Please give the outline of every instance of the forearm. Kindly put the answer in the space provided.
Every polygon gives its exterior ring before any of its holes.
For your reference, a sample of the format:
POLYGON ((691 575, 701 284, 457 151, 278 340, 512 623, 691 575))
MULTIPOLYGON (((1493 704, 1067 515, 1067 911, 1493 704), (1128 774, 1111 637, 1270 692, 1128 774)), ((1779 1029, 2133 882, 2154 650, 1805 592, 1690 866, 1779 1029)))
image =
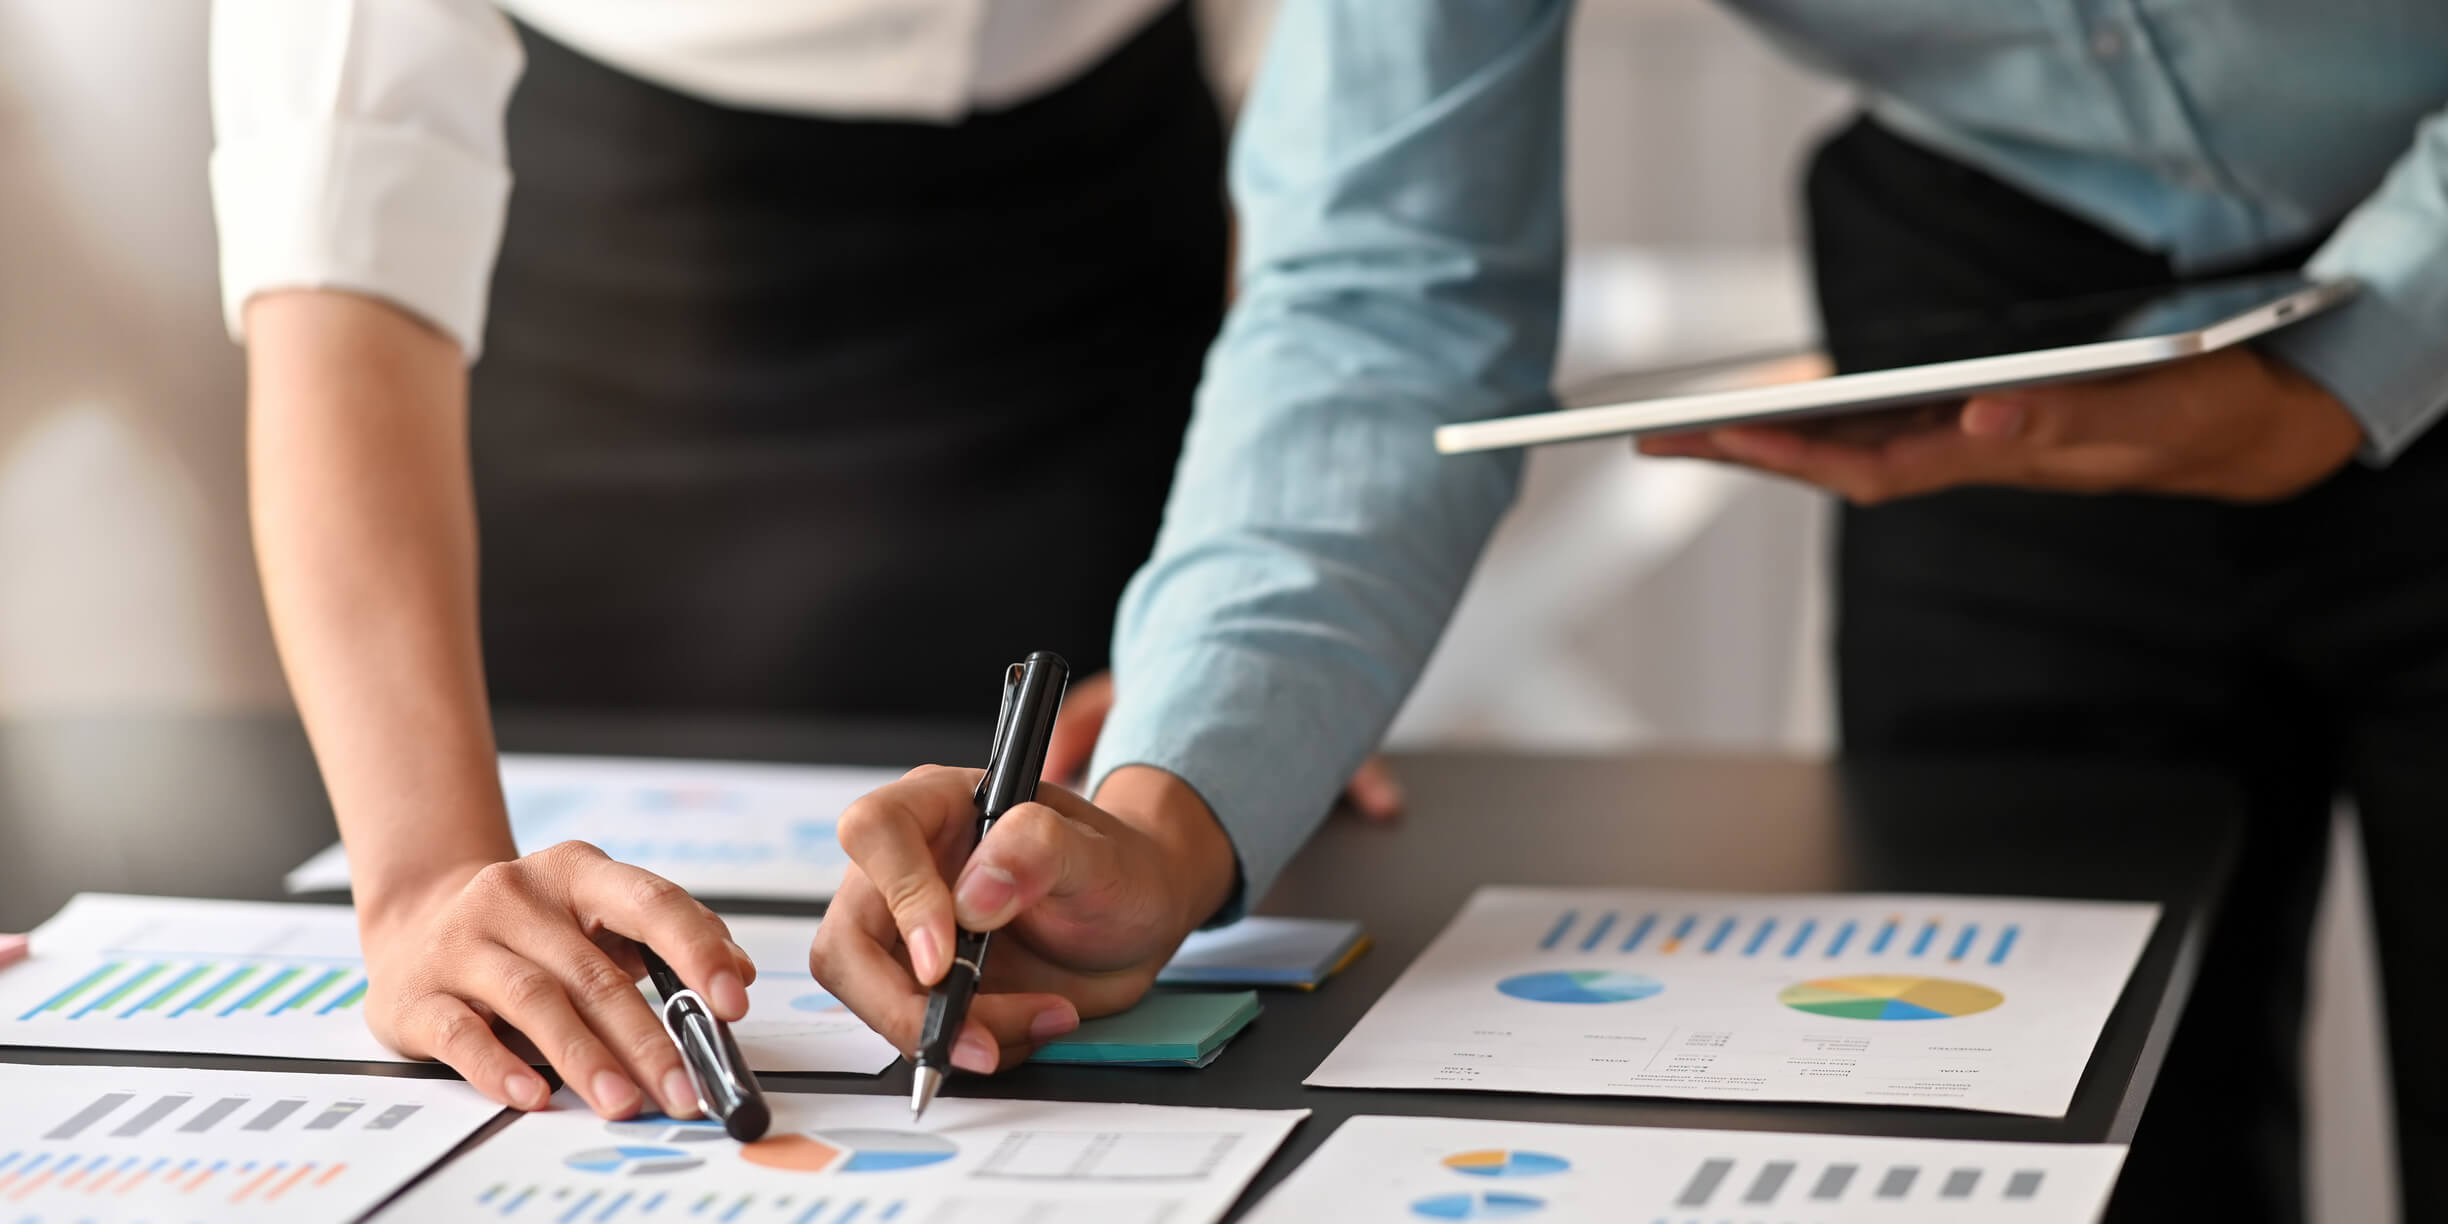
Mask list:
POLYGON ((250 513, 263 588, 281 658, 349 849, 358 902, 369 917, 445 877, 516 855, 503 811, 485 697, 476 616, 475 528, 466 443, 466 378, 455 343, 390 306, 344 293, 300 291, 259 295, 248 307, 250 513))
POLYGON ((1124 594, 1115 629, 1116 704, 1097 749, 1092 779, 1144 764, 1185 779, 1230 834, 1254 902, 1384 731, 1427 658, 1518 476, 1515 455, 1438 456, 1430 446, 1436 425, 1537 409, 1547 402, 1562 251, 1561 108, 1563 5, 1411 5, 1392 21, 1361 0, 1287 6, 1236 138, 1233 186, 1242 227, 1241 288, 1209 363, 1155 552, 1124 594))

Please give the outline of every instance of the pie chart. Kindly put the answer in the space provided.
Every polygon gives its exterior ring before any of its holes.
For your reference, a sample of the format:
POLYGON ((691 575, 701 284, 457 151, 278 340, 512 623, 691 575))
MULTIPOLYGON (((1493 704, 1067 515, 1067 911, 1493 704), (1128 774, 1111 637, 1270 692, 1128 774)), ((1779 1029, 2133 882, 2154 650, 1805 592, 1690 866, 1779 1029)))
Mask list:
POLYGON ((1911 976, 1864 975, 1813 980, 1790 986, 1779 992, 1778 1001, 1797 1010, 1827 1017, 1888 1021, 1941 1019, 1969 1015, 1993 1009, 2004 1002, 2004 994, 1984 986, 1946 979, 1911 976))
POLYGON ((1533 1196, 1501 1192, 1438 1194, 1410 1204, 1413 1215, 1426 1219, 1459 1221, 1512 1219, 1527 1216, 1543 1210, 1545 1202, 1533 1196))
POLYGON ((1448 1168, 1467 1175, 1492 1178, 1535 1177, 1565 1172, 1570 1169, 1570 1162, 1554 1155, 1531 1151, 1496 1149, 1486 1149, 1459 1153, 1445 1158, 1442 1163, 1448 1168))
POLYGON ((571 1168, 589 1172, 612 1174, 645 1175, 679 1173, 698 1168, 702 1163, 699 1158, 675 1148, 644 1145, 621 1145, 582 1151, 565 1158, 565 1164, 571 1168))
POLYGON ((1497 990, 1508 996, 1533 1002, 1581 1004, 1617 1003, 1644 999, 1660 993, 1664 988, 1662 983, 1645 975, 1609 970, 1537 971, 1509 977, 1497 983, 1497 990))
POLYGON ((804 1012, 846 1012, 847 1008, 836 998, 828 993, 818 991, 797 996, 792 999, 789 1005, 792 1009, 804 1012))
POLYGON ((776 1136, 743 1146, 739 1153, 749 1163, 778 1170, 813 1173, 837 1172, 846 1173, 885 1172, 929 1166, 951 1159, 959 1150, 952 1141, 929 1133, 876 1129, 846 1129, 776 1136))

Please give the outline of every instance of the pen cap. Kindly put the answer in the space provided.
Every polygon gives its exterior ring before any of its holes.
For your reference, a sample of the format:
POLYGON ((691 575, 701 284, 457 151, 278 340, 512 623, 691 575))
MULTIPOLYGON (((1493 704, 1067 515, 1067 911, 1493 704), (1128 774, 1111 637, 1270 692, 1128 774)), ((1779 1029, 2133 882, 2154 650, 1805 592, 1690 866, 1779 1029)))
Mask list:
POLYGON ((1003 717, 998 720, 998 734, 979 794, 981 812, 994 816, 1034 797, 1037 782, 1043 771, 1052 726, 1067 685, 1069 665, 1058 653, 1036 650, 1014 669, 1003 717))

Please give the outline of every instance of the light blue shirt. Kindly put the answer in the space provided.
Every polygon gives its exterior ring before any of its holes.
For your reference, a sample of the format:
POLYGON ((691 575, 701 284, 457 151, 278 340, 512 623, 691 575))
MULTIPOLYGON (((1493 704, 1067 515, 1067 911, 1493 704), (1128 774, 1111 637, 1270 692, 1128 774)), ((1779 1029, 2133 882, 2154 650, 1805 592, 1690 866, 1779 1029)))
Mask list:
MULTIPOLYGON (((1261 895, 1383 732, 1423 665, 1519 475, 1517 454, 1435 455, 1434 426, 1548 407, 1562 263, 1563 0, 1288 0, 1235 141, 1231 178, 1240 221, 1239 293, 1208 364, 1158 546, 1123 598, 1114 646, 1119 695, 1091 776, 1131 762, 1182 776, 1211 805, 1235 843, 1249 899, 1261 895)), ((1746 0, 1737 7, 1785 47, 1859 84, 1872 110, 1892 127, 2198 272, 2243 262, 2339 225, 2311 267, 2364 283, 2349 305, 2274 336, 2265 346, 2340 397, 2364 425, 2370 463, 2396 455, 2448 404, 2448 2, 2417 0, 1746 0)))

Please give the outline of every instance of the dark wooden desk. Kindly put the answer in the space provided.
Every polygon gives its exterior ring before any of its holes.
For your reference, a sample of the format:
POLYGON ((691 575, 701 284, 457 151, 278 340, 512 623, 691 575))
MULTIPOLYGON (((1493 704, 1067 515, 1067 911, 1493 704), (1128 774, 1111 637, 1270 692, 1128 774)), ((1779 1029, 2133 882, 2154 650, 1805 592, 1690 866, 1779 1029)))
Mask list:
MULTIPOLYGON (((1353 1113, 1449 1114, 1530 1120, 2046 1141, 2125 1141, 2132 1136, 2172 1030, 2232 850, 2234 795, 2187 773, 2036 762, 1811 764, 1775 758, 1648 755, 1624 758, 1539 758, 1486 752, 1397 757, 1414 810, 1392 827, 1334 818, 1259 908, 1267 912, 1360 918, 1378 941, 1374 951, 1316 993, 1269 992, 1266 1014, 1206 1071, 1032 1067, 955 1091, 984 1095, 1313 1110, 1314 1115, 1262 1174, 1245 1206, 1353 1113), (2158 900, 2166 914, 2107 1028, 2066 1119, 2048 1120, 1941 1110, 1309 1089, 1299 1084, 1479 883, 1639 884, 1760 890, 1890 890, 2158 900)), ((283 872, 332 839, 329 817, 304 741, 288 718, 72 719, 0 724, 0 931, 33 925, 80 889, 277 899, 283 872)), ((504 718, 505 748, 889 764, 978 757, 989 728, 857 727, 717 719, 645 720, 545 715, 504 718)), ((251 1059, 0 1049, 0 1059, 246 1067, 251 1059)), ((906 1093, 906 1069, 876 1077, 769 1076, 775 1088, 906 1093)), ((283 1062, 285 1068, 435 1075, 435 1068, 283 1062)), ((790 913, 789 905, 740 905, 738 909, 790 913)))

